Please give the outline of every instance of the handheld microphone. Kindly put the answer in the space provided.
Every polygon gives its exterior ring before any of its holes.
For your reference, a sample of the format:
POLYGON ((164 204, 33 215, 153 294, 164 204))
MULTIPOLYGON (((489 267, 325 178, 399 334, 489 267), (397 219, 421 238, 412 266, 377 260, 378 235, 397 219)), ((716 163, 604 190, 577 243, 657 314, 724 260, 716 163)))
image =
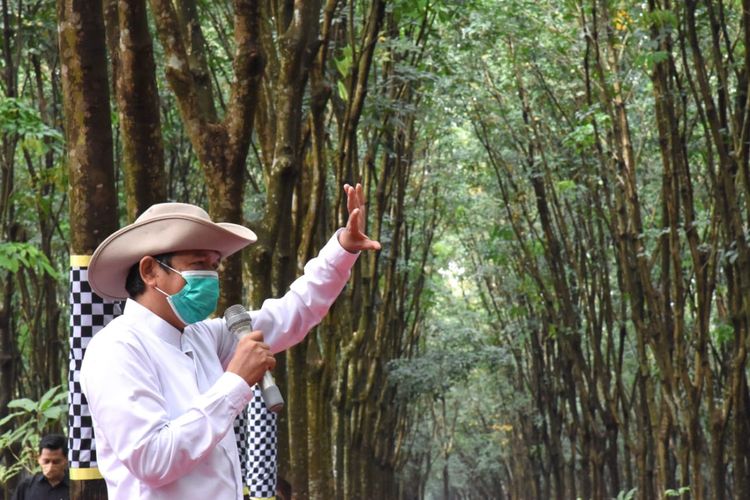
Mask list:
MULTIPOLYGON (((252 323, 250 315, 242 305, 236 304, 227 308, 224 314, 224 319, 229 330, 240 339, 252 332, 252 323)), ((262 395, 263 399, 268 410, 277 413, 284 407, 284 400, 270 372, 266 371, 260 383, 262 395)))

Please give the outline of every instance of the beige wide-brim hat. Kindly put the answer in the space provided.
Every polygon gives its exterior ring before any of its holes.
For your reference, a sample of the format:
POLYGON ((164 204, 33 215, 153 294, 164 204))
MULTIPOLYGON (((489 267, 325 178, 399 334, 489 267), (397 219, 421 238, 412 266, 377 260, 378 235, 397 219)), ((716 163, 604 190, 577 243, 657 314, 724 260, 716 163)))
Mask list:
POLYGON ((123 299, 128 297, 125 285, 128 270, 143 257, 188 250, 212 250, 217 252, 224 258, 257 241, 255 233, 244 226, 224 222, 214 223, 203 209, 193 205, 181 203, 163 203, 153 205, 137 218, 135 222, 113 233, 97 247, 90 261, 88 269, 88 280, 93 290, 102 297, 112 299, 123 299))

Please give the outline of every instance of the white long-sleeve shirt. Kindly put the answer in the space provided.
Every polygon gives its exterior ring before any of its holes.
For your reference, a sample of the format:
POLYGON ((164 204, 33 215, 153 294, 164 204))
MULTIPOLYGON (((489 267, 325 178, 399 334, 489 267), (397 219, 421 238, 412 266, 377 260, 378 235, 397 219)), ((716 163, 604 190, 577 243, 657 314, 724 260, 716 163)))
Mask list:
MULTIPOLYGON (((252 398, 252 388, 238 375, 225 371, 237 344, 235 336, 229 333, 222 318, 211 319, 188 326, 181 332, 134 300, 128 300, 123 313, 94 336, 88 345, 81 371, 81 385, 88 402, 95 434, 98 467, 106 482, 110 500, 155 499, 241 499, 243 487, 233 425, 236 416, 252 398)), ((344 250, 334 236, 315 258, 305 266, 305 274, 294 282, 283 298, 266 300, 260 310, 251 312, 254 330, 261 330, 273 352, 279 352, 301 341, 309 330, 320 321, 343 288, 357 256, 344 250)))

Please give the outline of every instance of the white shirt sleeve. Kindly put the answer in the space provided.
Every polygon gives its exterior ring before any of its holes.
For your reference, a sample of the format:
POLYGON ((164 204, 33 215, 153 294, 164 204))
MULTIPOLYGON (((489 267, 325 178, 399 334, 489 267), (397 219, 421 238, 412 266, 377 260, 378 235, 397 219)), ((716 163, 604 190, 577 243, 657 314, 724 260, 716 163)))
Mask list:
POLYGON ((316 258, 311 259, 305 266, 303 275, 292 283, 288 292, 282 298, 265 300, 260 310, 251 312, 254 330, 262 331, 265 343, 269 345, 273 353, 281 352, 299 343, 311 329, 320 322, 343 289, 350 275, 350 270, 359 255, 347 251, 338 243, 338 231, 322 249, 316 258))

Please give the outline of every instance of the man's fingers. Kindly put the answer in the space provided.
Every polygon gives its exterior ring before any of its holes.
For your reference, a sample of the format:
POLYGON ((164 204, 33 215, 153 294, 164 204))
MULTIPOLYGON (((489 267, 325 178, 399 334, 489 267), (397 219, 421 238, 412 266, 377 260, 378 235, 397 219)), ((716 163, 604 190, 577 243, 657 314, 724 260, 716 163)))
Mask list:
POLYGON ((259 342, 263 342, 263 334, 261 331, 257 330, 253 331, 242 338, 248 338, 248 337, 254 341, 259 342))
POLYGON ((276 361, 270 350, 269 346, 263 342, 263 334, 259 331, 254 331, 240 339, 239 343, 232 359, 227 367, 227 371, 232 372, 242 377, 249 385, 253 385, 263 377, 263 373, 267 370, 273 369, 276 365, 276 361))
POLYGON ((356 208, 361 208, 365 205, 363 188, 361 183, 356 183, 354 187, 348 184, 344 184, 344 189, 347 196, 347 207, 350 212, 356 208))
POLYGON ((347 207, 349 214, 345 229, 338 238, 344 249, 352 252, 356 252, 364 250, 380 250, 381 246, 379 242, 372 240, 363 232, 366 225, 366 207, 363 188, 361 183, 356 183, 354 187, 349 184, 344 184, 343 188, 347 197, 347 207))
POLYGON ((362 184, 358 183, 357 182, 356 189, 357 200, 360 207, 364 207, 365 203, 364 198, 364 194, 362 184))
POLYGON ((360 219, 360 208, 356 208, 350 212, 348 221, 349 229, 352 234, 358 234, 360 231, 359 225, 360 219))
POLYGON ((379 242, 368 238, 366 242, 366 248, 364 249, 371 250, 380 250, 381 246, 379 242))
POLYGON ((247 346, 247 348, 251 349, 261 349, 270 353, 270 346, 264 342, 263 335, 262 331, 252 331, 252 332, 244 336, 240 339, 240 343, 247 346))
POLYGON ((353 209, 357 207, 356 192, 355 188, 345 183, 344 189, 347 196, 347 209, 350 214, 353 209))

